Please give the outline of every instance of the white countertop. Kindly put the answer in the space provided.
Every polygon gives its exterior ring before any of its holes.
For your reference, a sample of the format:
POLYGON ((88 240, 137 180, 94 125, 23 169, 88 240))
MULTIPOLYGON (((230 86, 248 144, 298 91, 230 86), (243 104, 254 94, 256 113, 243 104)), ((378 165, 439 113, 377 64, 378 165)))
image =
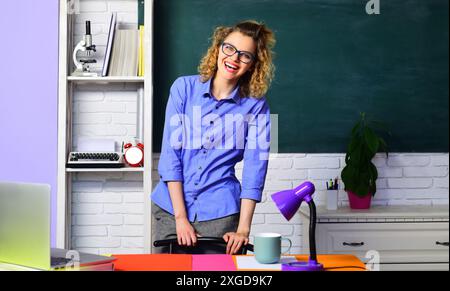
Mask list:
MULTIPOLYGON (((317 217, 319 221, 335 219, 359 219, 363 220, 374 219, 412 219, 415 221, 448 221, 449 217, 449 205, 443 205, 441 206, 373 206, 369 209, 365 210, 354 210, 347 207, 339 208, 336 210, 327 210, 325 206, 321 206, 317 207, 317 217)), ((308 206, 305 203, 300 209, 300 213, 308 219, 310 215, 308 206)))

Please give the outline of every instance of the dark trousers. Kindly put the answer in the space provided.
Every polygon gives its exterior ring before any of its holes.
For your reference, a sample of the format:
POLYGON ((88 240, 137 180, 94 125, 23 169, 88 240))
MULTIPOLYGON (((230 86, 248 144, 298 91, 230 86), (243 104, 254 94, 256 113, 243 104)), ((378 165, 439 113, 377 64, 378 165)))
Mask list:
MULTIPOLYGON (((215 237, 222 238, 225 233, 230 232, 236 232, 239 224, 239 213, 214 220, 198 222, 198 221, 191 223, 197 233, 204 237, 215 237)), ((157 204, 152 203, 152 243, 156 240, 160 240, 176 238, 176 223, 173 215, 160 208, 157 204)), ((178 247, 177 242, 171 253, 209 254, 221 254, 225 253, 226 249, 225 245, 211 244, 200 244, 196 247, 178 247)), ((169 247, 152 247, 152 253, 169 253, 169 247)))

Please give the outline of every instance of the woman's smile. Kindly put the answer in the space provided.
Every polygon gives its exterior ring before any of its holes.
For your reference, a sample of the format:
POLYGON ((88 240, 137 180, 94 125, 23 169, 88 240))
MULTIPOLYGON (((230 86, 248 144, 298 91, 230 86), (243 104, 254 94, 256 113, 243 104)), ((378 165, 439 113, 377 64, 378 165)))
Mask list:
POLYGON ((224 61, 225 70, 230 73, 235 73, 239 70, 240 66, 231 61, 227 60, 224 61))

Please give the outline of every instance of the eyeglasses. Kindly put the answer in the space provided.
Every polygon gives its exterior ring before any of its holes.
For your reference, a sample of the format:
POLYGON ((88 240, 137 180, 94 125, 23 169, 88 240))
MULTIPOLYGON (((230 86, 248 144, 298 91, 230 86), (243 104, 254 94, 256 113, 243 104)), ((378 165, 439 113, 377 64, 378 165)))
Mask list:
POLYGON ((243 63, 248 64, 254 60, 256 58, 255 57, 252 53, 245 51, 240 51, 235 48, 232 44, 226 43, 222 43, 222 52, 226 55, 230 57, 237 53, 238 55, 238 59, 243 63))

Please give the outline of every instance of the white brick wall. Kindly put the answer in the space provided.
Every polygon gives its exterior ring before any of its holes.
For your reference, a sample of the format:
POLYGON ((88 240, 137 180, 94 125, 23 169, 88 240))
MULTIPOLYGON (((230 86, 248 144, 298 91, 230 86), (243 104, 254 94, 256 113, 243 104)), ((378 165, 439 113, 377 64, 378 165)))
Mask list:
POLYGON ((144 197, 142 181, 143 173, 76 173, 73 179, 72 218, 72 248, 96 254, 119 253, 144 253, 144 197))
POLYGON ((79 84, 74 87, 74 95, 72 105, 73 109, 73 149, 77 150, 77 144, 79 137, 91 137, 110 138, 116 140, 116 146, 118 151, 122 141, 134 141, 136 135, 137 105, 137 85, 126 84, 109 84, 105 86, 79 84))

